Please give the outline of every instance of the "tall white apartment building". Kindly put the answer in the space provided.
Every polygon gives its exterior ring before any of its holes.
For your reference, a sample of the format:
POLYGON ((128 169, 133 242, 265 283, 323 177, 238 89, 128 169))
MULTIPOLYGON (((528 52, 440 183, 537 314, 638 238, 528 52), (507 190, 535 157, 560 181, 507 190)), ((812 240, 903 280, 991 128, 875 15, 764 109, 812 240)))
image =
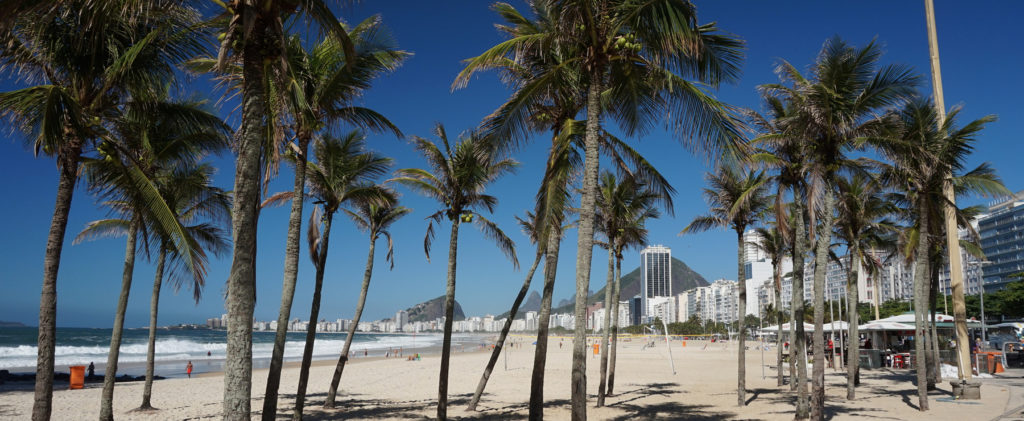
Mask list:
POLYGON ((720 279, 708 286, 691 289, 675 297, 674 304, 677 308, 675 313, 678 321, 685 321, 695 315, 699 316, 704 321, 710 321, 724 323, 730 323, 738 320, 739 311, 737 281, 720 279))
POLYGON ((652 311, 650 315, 652 320, 655 318, 659 318, 666 323, 673 323, 677 321, 677 314, 676 307, 677 297, 655 297, 650 300, 652 308, 652 311))
POLYGON ((404 310, 399 310, 396 314, 394 320, 396 331, 403 331, 403 326, 407 324, 409 320, 408 317, 408 312, 404 310))

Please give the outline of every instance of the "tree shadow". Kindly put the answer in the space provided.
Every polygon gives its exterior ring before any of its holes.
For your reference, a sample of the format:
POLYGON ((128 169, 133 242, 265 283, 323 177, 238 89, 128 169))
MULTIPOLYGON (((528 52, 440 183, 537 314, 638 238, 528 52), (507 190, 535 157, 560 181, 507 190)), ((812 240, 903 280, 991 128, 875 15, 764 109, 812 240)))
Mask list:
POLYGON ((627 399, 621 400, 607 405, 605 406, 614 407, 626 405, 634 401, 648 397, 658 395, 669 395, 675 393, 686 393, 684 392, 670 390, 679 383, 671 383, 651 383, 635 389, 622 393, 616 394, 615 397, 622 397, 628 395, 635 395, 627 399))
POLYGON ((749 405, 753 402, 763 393, 769 393, 772 391, 769 389, 763 389, 757 388, 759 389, 755 389, 749 390, 750 394, 749 398, 744 402, 744 405, 749 405))
POLYGON ((833 404, 825 406, 824 420, 832 420, 839 416, 844 419, 849 417, 866 418, 871 418, 883 420, 901 420, 901 418, 887 416, 888 411, 876 408, 854 407, 841 406, 833 404))
POLYGON ((8 405, 0 405, 0 417, 14 419, 16 419, 22 416, 17 410, 14 406, 8 405))
MULTIPOLYGON (((344 399, 338 399, 336 409, 325 409, 322 404, 326 394, 322 393, 309 396, 303 416, 303 420, 334 420, 342 418, 349 419, 418 419, 431 418, 437 406, 437 399, 406 400, 402 401, 358 398, 359 394, 346 394, 344 399)), ((488 408, 482 408, 475 412, 464 412, 464 408, 473 395, 472 394, 451 395, 448 401, 449 419, 479 420, 517 420, 525 418, 520 412, 529 407, 527 403, 514 404, 488 408)), ((545 401, 545 407, 568 405, 568 400, 545 401)), ((291 408, 285 408, 285 413, 279 412, 278 417, 290 416, 291 408)))
POLYGON ((628 413, 611 419, 616 421, 639 420, 655 420, 666 419, 694 421, 727 419, 736 417, 735 413, 710 410, 713 407, 706 405, 688 405, 677 402, 665 402, 661 403, 646 405, 636 405, 630 404, 619 406, 628 413))

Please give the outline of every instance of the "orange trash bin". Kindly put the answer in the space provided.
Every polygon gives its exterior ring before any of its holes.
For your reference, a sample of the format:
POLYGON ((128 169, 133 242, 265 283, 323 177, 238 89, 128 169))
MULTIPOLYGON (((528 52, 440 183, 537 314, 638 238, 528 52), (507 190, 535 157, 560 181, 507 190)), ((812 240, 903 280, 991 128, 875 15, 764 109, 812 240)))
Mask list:
POLYGON ((80 366, 70 366, 70 389, 82 389, 84 385, 85 366, 78 365, 80 366))
POLYGON ((598 355, 599 353, 600 344, 596 343, 594 344, 593 345, 593 353, 594 355, 598 355))

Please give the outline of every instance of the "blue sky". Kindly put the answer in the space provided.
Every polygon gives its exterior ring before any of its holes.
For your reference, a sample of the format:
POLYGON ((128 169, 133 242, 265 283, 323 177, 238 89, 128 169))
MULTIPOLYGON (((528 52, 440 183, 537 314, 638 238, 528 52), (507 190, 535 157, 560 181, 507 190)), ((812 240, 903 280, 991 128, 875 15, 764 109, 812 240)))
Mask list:
MULTIPOLYGON (((464 90, 450 92, 451 81, 462 68, 461 60, 476 55, 502 39, 492 25, 498 20, 486 1, 362 2, 338 14, 352 23, 379 12, 401 47, 416 54, 394 74, 379 80, 365 98, 365 105, 384 113, 406 133, 428 137, 434 122, 443 122, 451 134, 473 127, 509 95, 492 73, 475 77, 464 90)), ((772 70, 780 58, 805 69, 826 39, 836 34, 858 46, 876 39, 885 47, 884 63, 906 63, 927 77, 929 68, 923 1, 820 2, 816 1, 763 2, 697 2, 700 22, 717 21, 721 29, 741 36, 748 44, 742 80, 715 93, 721 99, 737 106, 759 108, 755 86, 777 80, 772 70)), ((1017 17, 1024 15, 1024 3, 1008 1, 977 3, 938 1, 936 9, 947 106, 964 105, 964 121, 993 113, 1000 118, 984 131, 970 165, 991 161, 1011 190, 1024 190, 1024 170, 1018 165, 1024 152, 1018 129, 1024 118, 1024 86, 1019 79, 1024 63, 1017 17)), ((20 134, 0 130, 0 194, 8 198, 0 209, 0 220, 6 221, 0 248, 0 318, 36 325, 45 240, 53 208, 56 176, 53 159, 33 159, 20 134)), ((729 231, 718 231, 684 237, 676 235, 687 222, 706 209, 700 195, 707 163, 689 154, 668 133, 656 132, 641 139, 629 139, 677 187, 676 212, 649 224, 651 243, 668 245, 676 256, 707 278, 735 278, 735 239, 729 231)), ((125 240, 109 239, 74 245, 69 241, 87 222, 107 215, 85 191, 79 188, 72 209, 58 283, 58 326, 110 327, 119 287, 125 240)), ((396 266, 389 272, 379 252, 364 319, 391 318, 395 311, 444 294, 447 229, 440 230, 429 264, 422 252, 425 218, 437 205, 405 190, 402 202, 415 212, 394 226, 396 266)), ((472 228, 464 228, 460 236, 457 298, 469 315, 505 312, 521 283, 524 271, 514 271, 511 264, 472 228)), ((366 256, 366 236, 341 218, 332 235, 321 313, 322 319, 349 318, 354 309, 366 256)), ((512 219, 530 209, 546 153, 546 137, 539 136, 514 155, 522 164, 518 173, 498 181, 490 191, 501 199, 494 218, 517 243, 522 266, 529 266, 533 250, 512 219)), ((256 319, 276 319, 280 299, 287 207, 264 210, 260 221, 256 319)), ((223 296, 230 258, 212 260, 204 298, 196 305, 189 292, 166 289, 161 299, 160 325, 201 321, 225 313, 223 296)), ((125 326, 136 327, 147 325, 153 266, 141 260, 137 268, 125 326)), ((371 135, 370 147, 395 158, 395 168, 420 167, 423 163, 406 141, 383 135, 371 135)), ((576 233, 570 230, 563 245, 555 291, 556 302, 573 294, 576 233)), ((314 273, 304 247, 292 317, 307 319, 314 273)), ((228 156, 213 159, 219 169, 217 184, 230 189, 234 170, 233 159, 228 156)), ((605 281, 606 254, 596 249, 591 289, 598 290, 605 281)), ((285 167, 269 189, 277 192, 291 188, 292 172, 285 167)), ((638 266, 638 253, 629 252, 623 264, 626 271, 638 266)), ((216 95, 201 81, 193 89, 203 95, 216 95)), ((10 79, 0 79, 0 90, 14 87, 10 79)), ((221 107, 226 117, 234 107, 221 107)), ((930 94, 930 83, 920 88, 930 94)))

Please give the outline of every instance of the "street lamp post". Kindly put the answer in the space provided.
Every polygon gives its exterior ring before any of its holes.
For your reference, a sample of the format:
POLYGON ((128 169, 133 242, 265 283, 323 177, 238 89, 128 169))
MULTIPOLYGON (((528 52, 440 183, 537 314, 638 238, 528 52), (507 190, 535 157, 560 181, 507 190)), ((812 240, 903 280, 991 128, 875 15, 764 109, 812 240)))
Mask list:
POLYGON ((982 343, 987 342, 987 334, 984 301, 984 276, 982 266, 993 263, 989 261, 977 261, 972 263, 977 266, 977 270, 981 271, 981 273, 978 277, 979 294, 981 322, 982 325, 981 330, 981 335, 982 343))

